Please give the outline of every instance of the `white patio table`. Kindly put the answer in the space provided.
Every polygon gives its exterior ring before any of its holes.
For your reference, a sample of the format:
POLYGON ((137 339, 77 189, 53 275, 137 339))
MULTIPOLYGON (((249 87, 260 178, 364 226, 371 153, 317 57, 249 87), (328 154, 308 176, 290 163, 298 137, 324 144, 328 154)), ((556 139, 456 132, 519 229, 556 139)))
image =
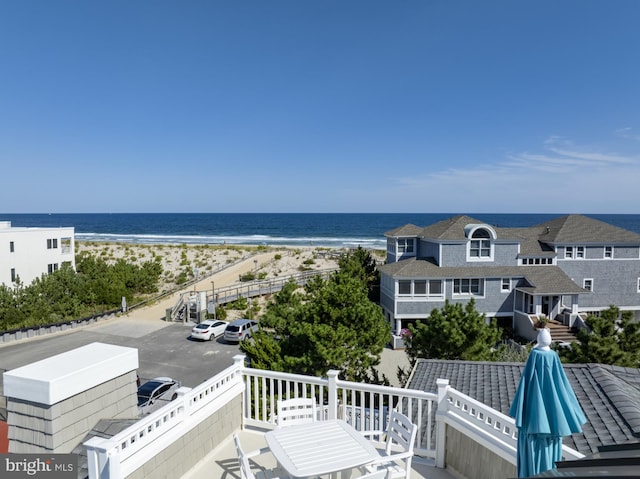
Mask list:
POLYGON ((280 465, 292 476, 298 478, 303 478, 336 473, 342 471, 349 471, 356 467, 364 465, 380 457, 379 454, 367 438, 361 434, 343 420, 327 420, 297 425, 270 431, 265 435, 266 442, 280 465))

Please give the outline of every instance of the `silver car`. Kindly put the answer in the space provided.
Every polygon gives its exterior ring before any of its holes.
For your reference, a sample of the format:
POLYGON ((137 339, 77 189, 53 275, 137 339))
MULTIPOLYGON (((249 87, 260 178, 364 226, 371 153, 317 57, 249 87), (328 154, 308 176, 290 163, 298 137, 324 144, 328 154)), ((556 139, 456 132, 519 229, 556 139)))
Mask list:
POLYGON ((169 402, 177 399, 177 390, 181 385, 181 383, 168 377, 157 377, 141 385, 138 389, 138 411, 140 415, 148 414, 158 409, 169 402))
POLYGON ((258 322, 253 320, 245 319, 238 319, 228 324, 224 333, 224 339, 229 342, 239 342, 251 337, 253 332, 258 330, 258 322))

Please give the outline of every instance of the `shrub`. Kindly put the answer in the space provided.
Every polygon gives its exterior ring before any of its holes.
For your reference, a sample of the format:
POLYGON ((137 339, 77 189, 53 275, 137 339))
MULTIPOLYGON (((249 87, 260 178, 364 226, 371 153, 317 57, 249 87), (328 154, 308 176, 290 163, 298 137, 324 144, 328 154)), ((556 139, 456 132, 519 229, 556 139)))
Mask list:
POLYGON ((240 280, 241 282, 245 282, 252 281, 256 279, 256 274, 253 272, 248 272, 240 276, 240 280))
POLYGON ((239 298, 235 301, 231 303, 228 303, 227 307, 231 309, 238 310, 242 310, 247 309, 248 305, 248 301, 247 298, 242 297, 240 298, 239 298))

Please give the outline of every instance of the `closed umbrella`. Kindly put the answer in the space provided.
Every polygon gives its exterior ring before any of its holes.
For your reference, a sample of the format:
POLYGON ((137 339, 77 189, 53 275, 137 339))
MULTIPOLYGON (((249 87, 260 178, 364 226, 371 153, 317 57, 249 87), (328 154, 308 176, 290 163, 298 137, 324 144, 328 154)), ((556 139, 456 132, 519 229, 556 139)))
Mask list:
POLYGON ((565 374, 557 353, 549 348, 550 336, 547 331, 542 340, 539 334, 538 344, 531 352, 528 358, 509 412, 510 416, 515 418, 515 422, 518 429, 517 454, 517 477, 528 477, 556 467, 554 462, 562 460, 562 437, 581 432, 581 426, 586 420, 571 386, 565 374))

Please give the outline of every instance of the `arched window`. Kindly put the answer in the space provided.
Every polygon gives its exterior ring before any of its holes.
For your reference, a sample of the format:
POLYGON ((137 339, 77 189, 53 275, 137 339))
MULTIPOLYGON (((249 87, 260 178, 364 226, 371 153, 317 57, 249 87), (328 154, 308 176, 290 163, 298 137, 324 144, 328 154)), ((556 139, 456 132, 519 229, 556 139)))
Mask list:
POLYGON ((470 257, 479 258, 491 258, 491 236, 488 230, 481 228, 474 230, 471 236, 470 246, 469 253, 470 257))

